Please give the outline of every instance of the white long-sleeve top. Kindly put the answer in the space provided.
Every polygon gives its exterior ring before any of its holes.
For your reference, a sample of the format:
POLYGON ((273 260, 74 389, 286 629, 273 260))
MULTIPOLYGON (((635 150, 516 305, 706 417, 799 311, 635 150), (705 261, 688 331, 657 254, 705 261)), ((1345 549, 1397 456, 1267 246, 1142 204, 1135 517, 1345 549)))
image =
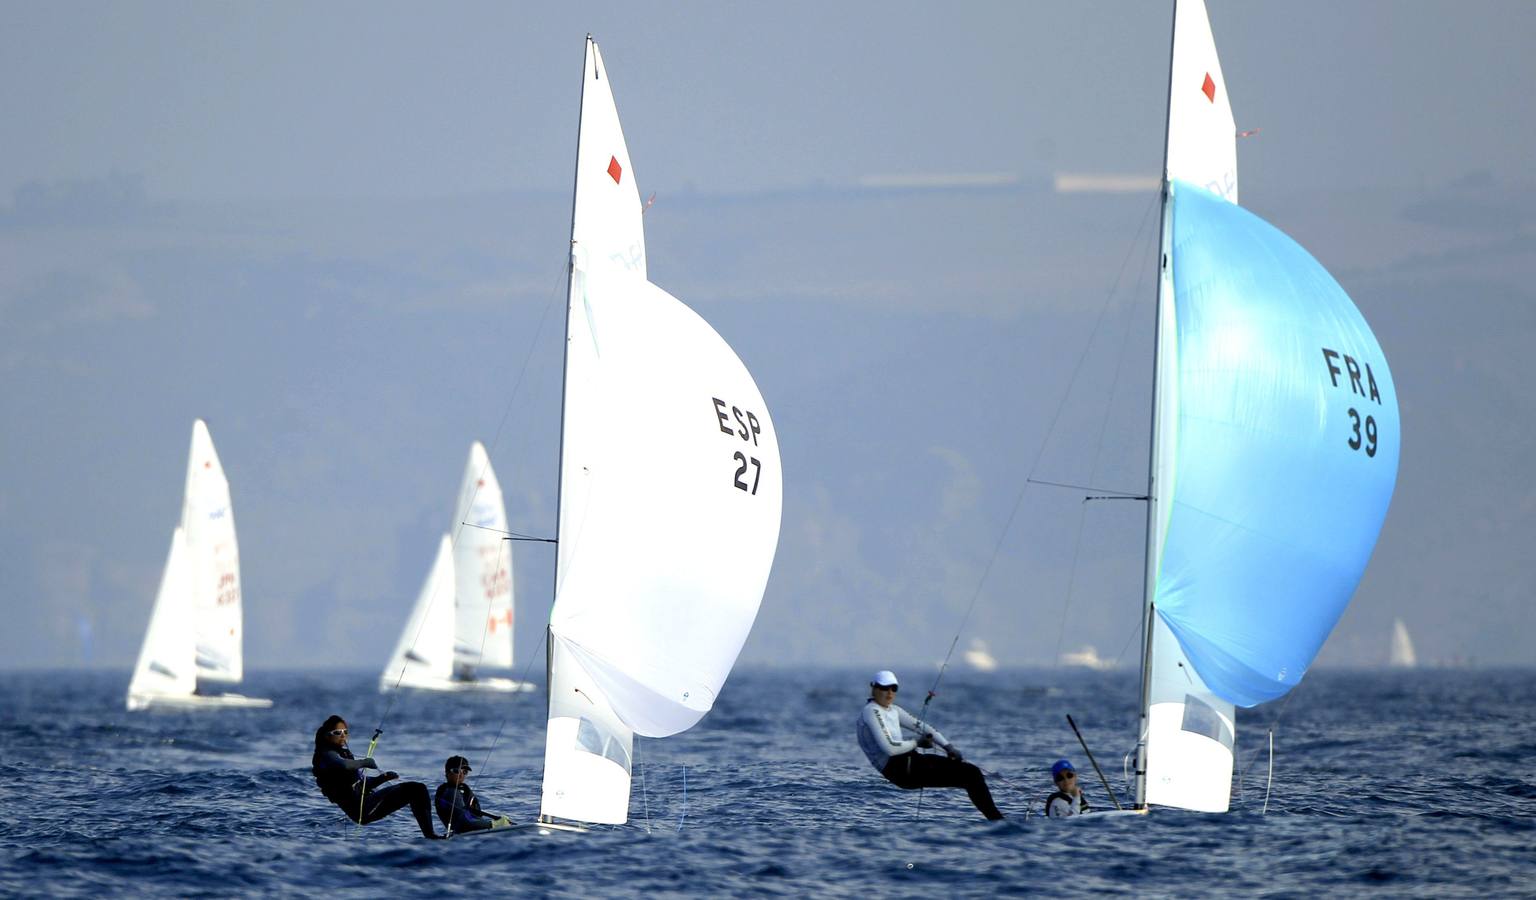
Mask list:
POLYGON ((907 729, 917 735, 929 734, 937 746, 948 749, 950 743, 934 728, 918 720, 902 708, 894 704, 887 708, 870 699, 865 704, 857 721, 856 731, 860 747, 876 770, 882 772, 891 757, 916 750, 916 738, 904 738, 902 728, 907 729))

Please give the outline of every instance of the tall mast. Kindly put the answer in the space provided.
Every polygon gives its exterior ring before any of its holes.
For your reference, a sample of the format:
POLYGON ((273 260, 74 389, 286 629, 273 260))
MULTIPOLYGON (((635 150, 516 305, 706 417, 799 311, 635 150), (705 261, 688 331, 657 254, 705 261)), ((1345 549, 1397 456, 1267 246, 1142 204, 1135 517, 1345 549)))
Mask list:
MULTIPOLYGON (((559 559, 561 502, 562 498, 566 404, 566 384, 568 371, 570 338, 571 290, 574 282, 576 201, 580 172, 581 125, 585 99, 588 59, 593 60, 592 78, 598 78, 595 55, 590 51, 595 43, 589 32, 584 43, 582 87, 578 105, 578 129, 573 177, 570 238, 568 244, 566 321, 563 329, 560 427, 557 454, 557 490, 555 536, 556 551, 552 578, 551 609, 558 590, 560 571, 559 559)), ((550 697, 553 652, 552 638, 546 621, 546 716, 550 697)))
POLYGON ((1169 72, 1166 99, 1163 165, 1160 174, 1160 205, 1157 274, 1157 297, 1154 314, 1151 417, 1149 447, 1146 529, 1145 537, 1142 628, 1143 642, 1137 747, 1136 751, 1134 804, 1136 808, 1146 808, 1147 739, 1149 720, 1150 692, 1157 557, 1155 551, 1158 510, 1158 472, 1161 407, 1161 386, 1159 376, 1161 349, 1161 322, 1164 304, 1164 289, 1169 280, 1171 255, 1168 215, 1169 211, 1168 148, 1171 119, 1173 68, 1179 0, 1174 0, 1170 34, 1169 72))

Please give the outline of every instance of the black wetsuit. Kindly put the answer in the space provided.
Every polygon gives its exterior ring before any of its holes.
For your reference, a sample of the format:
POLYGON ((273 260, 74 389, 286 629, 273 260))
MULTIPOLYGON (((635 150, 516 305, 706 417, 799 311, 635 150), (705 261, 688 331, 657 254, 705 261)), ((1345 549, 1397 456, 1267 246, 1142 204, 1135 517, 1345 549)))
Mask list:
POLYGON ((439 818, 450 831, 456 833, 492 829, 496 817, 480 809, 478 798, 467 784, 460 784, 456 793, 452 785, 445 783, 437 788, 434 799, 435 807, 439 818))
POLYGON ((315 751, 312 761, 312 772, 323 794, 345 812, 355 823, 366 824, 379 820, 408 804, 424 836, 437 837, 431 819, 431 801, 425 784, 416 782, 380 783, 377 778, 365 778, 353 754, 346 748, 329 748, 315 751))
POLYGON ((891 757, 881 771, 890 782, 901 788, 910 790, 927 787, 957 787, 964 788, 974 806, 990 821, 1005 818, 995 805, 983 774, 976 765, 933 754, 920 754, 914 750, 891 757))

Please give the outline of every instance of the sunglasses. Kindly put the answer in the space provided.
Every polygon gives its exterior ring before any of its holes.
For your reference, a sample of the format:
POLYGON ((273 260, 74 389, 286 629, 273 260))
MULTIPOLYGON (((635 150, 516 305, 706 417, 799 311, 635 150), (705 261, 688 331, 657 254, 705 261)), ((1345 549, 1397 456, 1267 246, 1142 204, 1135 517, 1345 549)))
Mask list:
POLYGON ((1055 780, 1065 780, 1075 778, 1075 772, 1071 771, 1065 771, 1055 776, 1055 780))
POLYGON ((456 773, 461 774, 470 772, 471 768, 467 766, 455 768, 445 770, 449 773, 456 773))
POLYGON ((875 685, 876 690, 882 690, 889 691, 895 694, 899 689, 897 685, 875 685))
POLYGON ((347 736, 350 732, 346 729, 337 729, 329 732, 329 736, 347 736))

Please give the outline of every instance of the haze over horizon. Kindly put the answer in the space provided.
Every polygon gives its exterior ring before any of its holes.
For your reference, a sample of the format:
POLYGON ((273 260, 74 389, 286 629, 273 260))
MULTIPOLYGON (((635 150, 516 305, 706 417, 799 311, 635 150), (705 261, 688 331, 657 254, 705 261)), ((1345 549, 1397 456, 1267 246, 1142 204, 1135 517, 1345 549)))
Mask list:
MULTIPOLYGON (((917 4, 737 11, 710 6, 520 10, 469 2, 444 13, 360 5, 51 4, 0 9, 0 114, 10 126, 0 169, 0 416, 1 668, 132 666, 178 513, 191 421, 206 419, 233 487, 251 669, 383 666, 448 521, 469 442, 486 442, 516 531, 553 533, 560 338, 582 35, 601 41, 642 195, 652 279, 707 318, 752 369, 777 422, 786 476, 779 557, 742 665, 923 665, 941 660, 974 597, 958 650, 980 636, 1004 665, 1044 665, 1085 644, 1130 666, 1140 598, 1142 511, 1025 479, 1134 490, 1145 482, 1156 174, 1161 161, 1169 12, 1162 4, 984 5, 942 11, 917 4)), ((1373 325, 1397 381, 1405 437, 1396 494, 1369 569, 1317 666, 1385 663, 1393 619, 1409 624, 1422 662, 1536 665, 1536 577, 1526 558, 1536 537, 1536 404, 1528 388, 1536 330, 1536 123, 1518 113, 1536 76, 1536 7, 1520 3, 1227 4, 1212 0, 1210 14, 1239 126, 1243 204, 1290 234, 1330 269, 1373 325)), ((517 549, 518 666, 538 658, 553 555, 531 544, 517 549)))

